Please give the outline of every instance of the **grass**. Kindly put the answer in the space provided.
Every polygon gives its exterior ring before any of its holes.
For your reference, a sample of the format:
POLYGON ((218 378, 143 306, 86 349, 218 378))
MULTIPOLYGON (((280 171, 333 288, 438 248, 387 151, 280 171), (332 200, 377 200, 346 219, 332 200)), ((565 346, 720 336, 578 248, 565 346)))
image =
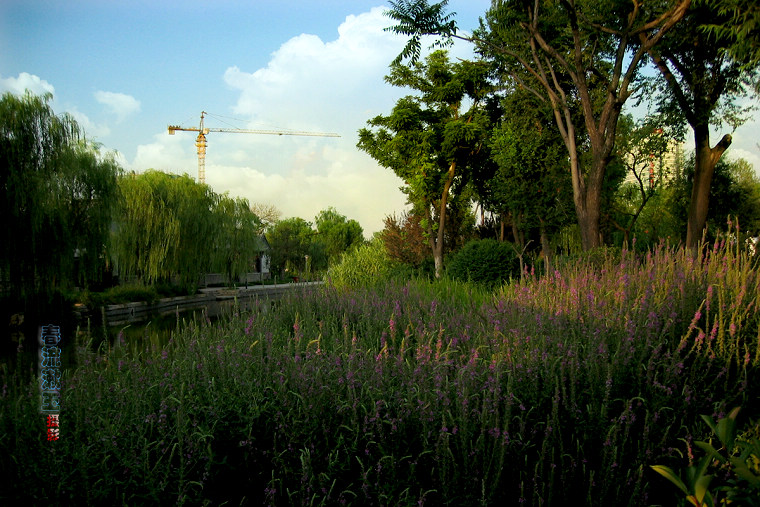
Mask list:
POLYGON ((74 364, 64 374, 60 440, 47 443, 33 371, 0 374, 0 497, 33 499, 38 502, 104 504, 176 503, 180 504, 361 505, 550 505, 569 501, 591 505, 672 504, 677 499, 670 485, 647 467, 653 463, 680 467, 692 441, 705 436, 700 413, 719 417, 731 407, 742 404, 744 417, 756 421, 760 348, 760 278, 750 259, 730 245, 718 243, 699 252, 660 248, 643 255, 626 252, 571 265, 546 277, 529 274, 494 294, 464 283, 415 281, 354 290, 318 287, 276 305, 261 302, 254 310, 211 325, 201 318, 186 323, 165 348, 145 342, 136 351, 120 341, 93 350, 80 335, 74 364))

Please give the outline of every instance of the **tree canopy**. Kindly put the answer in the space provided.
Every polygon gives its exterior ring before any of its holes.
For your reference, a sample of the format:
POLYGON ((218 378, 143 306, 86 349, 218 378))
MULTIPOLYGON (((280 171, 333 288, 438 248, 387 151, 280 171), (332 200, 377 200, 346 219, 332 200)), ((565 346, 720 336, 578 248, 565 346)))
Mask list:
POLYGON ((333 207, 329 207, 321 211, 315 218, 315 223, 318 235, 318 241, 324 244, 325 254, 327 255, 328 263, 338 260, 341 254, 353 247, 359 245, 364 241, 363 230, 359 223, 355 220, 350 220, 345 216, 341 214, 333 207))
POLYGON ((50 107, 51 95, 35 96, 27 92, 23 97, 5 93, 0 101, 0 189, 3 193, 0 204, 3 220, 3 238, 0 242, 0 278, 8 282, 11 295, 21 300, 48 295, 77 281, 85 285, 97 280, 105 264, 111 218, 117 190, 117 177, 121 169, 112 157, 102 154, 97 146, 87 142, 78 124, 68 115, 57 116, 50 107))
POLYGON ((707 218, 711 183, 715 166, 732 142, 731 134, 727 134, 712 147, 709 134, 712 127, 730 126, 733 130, 744 121, 750 108, 741 106, 739 99, 747 97, 760 86, 760 63, 753 51, 737 40, 732 23, 738 14, 720 7, 724 2, 711 2, 701 1, 690 7, 682 21, 669 33, 664 36, 660 44, 647 50, 661 75, 660 89, 664 92, 659 103, 660 110, 669 115, 671 122, 687 122, 693 132, 696 155, 694 160, 692 193, 689 202, 686 244, 693 248, 701 238, 707 218))
POLYGON ((429 54, 424 63, 416 62, 412 68, 393 63, 386 81, 393 85, 410 89, 415 93, 398 100, 389 116, 378 116, 368 121, 368 128, 360 129, 358 147, 368 153, 382 165, 394 171, 404 182, 402 189, 417 212, 426 219, 424 224, 436 267, 436 276, 440 276, 443 264, 444 231, 450 195, 460 194, 468 184, 473 167, 485 160, 487 135, 490 129, 490 119, 484 106, 492 88, 488 80, 488 66, 466 61, 451 63, 445 50, 429 54), (437 212, 437 224, 432 220, 437 212))
POLYGON ((479 30, 471 36, 460 36, 451 15, 445 13, 446 0, 430 6, 426 0, 403 0, 391 3, 390 17, 399 23, 390 29, 411 38, 397 61, 408 57, 412 63, 420 56, 420 39, 426 35, 436 35, 443 44, 456 37, 474 42, 483 57, 499 64, 503 81, 511 80, 551 106, 557 127, 568 152, 575 208, 584 249, 600 245, 600 208, 606 167, 614 147, 616 125, 624 104, 636 90, 641 65, 646 54, 683 16, 691 1, 687 0, 657 4, 656 9, 642 8, 640 4, 618 1, 601 3, 593 1, 561 2, 494 2, 479 30), (591 154, 585 164, 581 155, 586 152, 591 154))
POLYGON ((258 253, 258 237, 262 228, 261 222, 251 209, 247 200, 216 194, 207 185, 198 183, 187 175, 180 176, 152 170, 140 174, 130 173, 118 180, 121 193, 120 211, 114 223, 112 252, 115 265, 121 278, 135 277, 145 283, 171 280, 174 276, 186 288, 196 287, 200 277, 213 269, 226 273, 229 282, 233 282, 241 274, 253 269, 258 253))

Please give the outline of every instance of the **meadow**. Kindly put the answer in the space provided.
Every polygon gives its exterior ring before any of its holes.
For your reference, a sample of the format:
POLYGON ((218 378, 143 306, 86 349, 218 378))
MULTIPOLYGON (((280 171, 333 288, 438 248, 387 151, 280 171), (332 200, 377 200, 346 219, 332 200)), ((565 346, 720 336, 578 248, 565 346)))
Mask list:
POLYGON ((467 283, 391 280, 352 290, 323 286, 273 304, 259 301, 255 309, 212 324, 202 319, 181 323, 168 344, 119 340, 94 348, 86 331, 77 336, 76 364, 63 373, 60 440, 47 442, 35 370, 0 369, 0 498, 23 498, 51 504, 345 505, 674 505, 680 492, 648 467, 656 463, 682 469, 701 452, 692 443, 710 433, 699 415, 718 417, 741 405, 742 428, 757 429, 760 412, 760 310, 760 279, 755 262, 736 246, 721 240, 696 251, 658 247, 646 253, 612 252, 580 259, 541 277, 532 271, 492 293, 467 283))

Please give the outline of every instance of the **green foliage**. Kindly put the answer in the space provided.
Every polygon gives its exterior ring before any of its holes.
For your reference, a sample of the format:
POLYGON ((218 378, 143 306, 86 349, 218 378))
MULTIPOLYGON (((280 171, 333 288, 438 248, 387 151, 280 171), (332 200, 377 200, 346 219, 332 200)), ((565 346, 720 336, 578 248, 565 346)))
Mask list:
POLYGON ((730 56, 735 60, 743 63, 745 69, 754 69, 760 61, 760 9, 754 0, 703 0, 699 3, 711 5, 720 16, 722 23, 718 24, 714 20, 699 28, 710 36, 710 40, 728 40, 729 44, 727 50, 730 56))
POLYGON ((398 270, 398 264, 391 260, 382 241, 376 238, 369 242, 359 246, 343 255, 340 262, 331 266, 328 270, 327 276, 333 285, 342 289, 352 289, 373 286, 387 282, 398 270))
MULTIPOLYGON (((709 196, 710 206, 708 210, 706 224, 708 240, 712 240, 720 230, 724 229, 730 218, 734 223, 738 222, 742 232, 747 232, 750 236, 760 234, 760 180, 755 176, 751 165, 742 159, 734 161, 722 158, 715 165, 709 196)), ((689 171, 679 178, 675 178, 668 184, 669 188, 666 192, 667 199, 657 212, 662 216, 668 216, 673 224, 664 231, 684 231, 686 226, 688 201, 692 191, 693 172, 689 171)), ((687 162, 687 166, 693 165, 694 161, 693 155, 687 162)))
POLYGON ((98 147, 85 141, 78 125, 70 116, 56 116, 49 103, 53 96, 35 96, 28 93, 21 97, 6 93, 0 101, 0 206, 3 221, 3 236, 0 242, 0 278, 10 281, 10 293, 15 300, 25 300, 40 294, 43 298, 59 289, 66 289, 78 283, 85 287, 99 278, 105 266, 109 229, 114 208, 119 167, 112 157, 100 153, 98 147))
POLYGON ((315 224, 319 235, 317 240, 323 244, 328 263, 336 262, 343 253, 355 246, 357 246, 364 241, 363 230, 359 223, 355 220, 348 220, 345 216, 340 214, 335 208, 330 207, 325 210, 322 210, 315 219, 315 224))
POLYGON ((398 22, 398 25, 385 29, 397 34, 409 36, 410 38, 402 53, 394 60, 393 64, 400 64, 403 60, 408 59, 414 64, 419 59, 421 51, 421 37, 427 35, 439 35, 444 38, 433 45, 441 47, 451 45, 452 37, 456 35, 457 28, 453 13, 444 14, 448 0, 443 0, 432 5, 428 4, 427 0, 390 0, 391 9, 386 14, 391 18, 398 22))
POLYGON ((392 85, 406 88, 415 93, 398 100, 389 116, 376 116, 367 122, 368 128, 360 129, 358 146, 385 167, 394 171, 404 182, 402 190, 408 197, 408 202, 414 206, 414 212, 422 217, 436 266, 436 276, 440 275, 443 264, 446 222, 449 211, 449 200, 466 193, 471 176, 476 167, 487 162, 486 140, 489 133, 491 120, 484 106, 485 99, 492 90, 488 77, 488 66, 475 62, 463 61, 451 63, 445 51, 436 51, 429 55, 423 63, 417 63, 410 68, 397 63, 392 65, 386 81, 392 85))
POLYGON ((669 467, 661 465, 650 466, 653 470, 665 477, 683 492, 690 503, 697 507, 712 507, 726 503, 736 503, 740 505, 760 505, 760 472, 757 467, 760 462, 760 438, 756 437, 749 439, 737 439, 737 425, 736 421, 739 411, 738 406, 726 416, 715 422, 711 416, 702 415, 702 419, 710 428, 720 444, 717 450, 711 441, 696 441, 695 445, 705 452, 705 456, 685 469, 685 481, 669 467), (722 485, 710 488, 715 478, 721 478, 722 485))
POLYGON ((292 274, 305 270, 307 266, 307 255, 312 257, 312 266, 321 264, 325 261, 323 245, 317 244, 314 239, 315 232, 310 223, 299 217, 294 217, 278 221, 265 236, 271 247, 271 267, 274 274, 286 271, 292 274))
POLYGON ((113 251, 114 263, 121 277, 134 276, 147 283, 170 279, 174 275, 180 275, 183 285, 194 286, 201 275, 208 272, 214 255, 215 242, 214 237, 219 228, 213 211, 218 199, 208 186, 197 183, 187 175, 179 176, 150 170, 140 174, 127 174, 119 180, 121 195, 121 213, 117 216, 113 237, 113 251))
POLYGON ((511 243, 501 242, 493 239, 472 240, 460 250, 450 257, 447 267, 447 273, 453 278, 458 280, 475 282, 493 288, 514 277, 519 277, 519 260, 511 243))
MULTIPOLYGON (((742 252, 718 244, 695 251, 659 248, 642 255, 628 250, 603 261, 598 270, 578 263, 546 276, 528 275, 494 293, 456 280, 391 282, 350 290, 322 286, 296 289, 273 304, 253 300, 251 311, 209 324, 205 319, 181 322, 167 344, 129 335, 91 350, 87 333, 64 338, 72 349, 65 351, 60 440, 45 441, 45 418, 39 414, 39 379, 26 366, 13 370, 0 362, 0 501, 11 505, 30 498, 39 504, 342 505, 553 505, 574 497, 591 506, 673 505, 672 487, 647 468, 650 463, 680 464, 682 443, 700 439, 701 413, 717 419, 732 406, 743 404, 749 421, 760 416, 755 400, 760 364, 760 277, 742 252), (53 470, 58 480, 39 481, 53 470)), ((720 455, 740 457, 745 445, 759 436, 755 432, 734 438, 735 452, 715 448, 720 455)), ((722 467, 710 486, 722 480, 722 467)))
POLYGON ((231 198, 226 195, 219 196, 214 211, 216 225, 215 236, 217 238, 215 247, 213 268, 226 274, 229 283, 233 283, 240 275, 254 270, 258 249, 258 241, 259 233, 263 228, 261 221, 253 212, 247 200, 239 198, 231 198))
POLYGON ((480 200, 486 208, 500 214, 504 220, 510 218, 521 232, 542 228, 553 232, 573 221, 572 183, 567 168, 566 149, 554 123, 551 109, 534 96, 523 90, 510 93, 502 101, 503 113, 499 125, 495 127, 489 143, 495 168, 494 172, 486 171, 480 175, 476 184, 480 200))
POLYGON ((214 269, 226 274, 229 281, 235 280, 240 274, 253 269, 259 248, 258 236, 263 224, 251 209, 247 200, 214 193, 207 185, 197 183, 187 175, 180 176, 153 170, 140 174, 128 174, 119 179, 121 194, 120 211, 114 224, 112 253, 116 269, 123 278, 134 276, 144 283, 166 282, 177 276, 184 290, 194 291, 201 276, 214 269))
POLYGON ((95 308, 110 305, 144 301, 151 305, 159 299, 159 294, 158 289, 154 286, 132 285, 122 285, 110 288, 103 292, 92 292, 86 293, 81 302, 91 308, 95 308))

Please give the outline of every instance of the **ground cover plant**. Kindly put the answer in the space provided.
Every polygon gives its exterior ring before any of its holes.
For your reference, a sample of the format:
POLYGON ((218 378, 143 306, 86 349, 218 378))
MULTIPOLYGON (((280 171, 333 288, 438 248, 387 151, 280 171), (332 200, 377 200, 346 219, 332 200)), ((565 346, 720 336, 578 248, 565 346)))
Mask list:
POLYGON ((642 255, 630 251, 569 265, 545 277, 531 273, 493 293, 462 282, 392 282, 369 288, 310 288, 272 305, 266 302, 217 324, 193 320, 167 344, 118 340, 92 351, 85 333, 77 339, 76 364, 64 372, 60 441, 46 442, 34 372, 0 370, 0 496, 53 503, 140 504, 144 503, 286 505, 549 505, 570 502, 592 505, 674 504, 681 493, 649 466, 659 465, 678 470, 688 463, 694 441, 709 437, 700 414, 719 419, 737 405, 750 425, 760 417, 758 370, 760 366, 760 279, 751 259, 728 241, 695 251, 658 248, 642 255))

